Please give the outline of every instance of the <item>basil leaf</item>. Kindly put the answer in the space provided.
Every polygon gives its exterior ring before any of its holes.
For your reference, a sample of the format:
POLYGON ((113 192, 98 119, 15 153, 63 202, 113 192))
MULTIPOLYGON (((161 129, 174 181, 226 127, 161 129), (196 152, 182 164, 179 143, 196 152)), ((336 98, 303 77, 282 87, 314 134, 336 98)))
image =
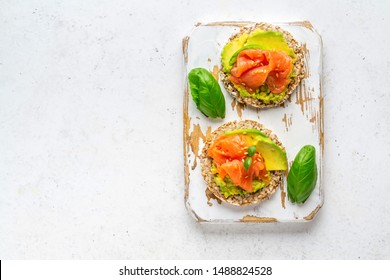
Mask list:
POLYGON ((287 188, 288 196, 289 200, 293 203, 304 203, 309 197, 313 191, 315 187, 317 179, 317 169, 315 152, 315 148, 310 145, 306 145, 298 152, 290 169, 287 180, 287 188))
POLYGON ((215 79, 210 72, 203 68, 194 68, 189 72, 188 77, 192 97, 197 107, 202 113, 208 117, 216 118, 220 117, 221 118, 225 118, 225 99, 220 87, 218 83, 215 79))

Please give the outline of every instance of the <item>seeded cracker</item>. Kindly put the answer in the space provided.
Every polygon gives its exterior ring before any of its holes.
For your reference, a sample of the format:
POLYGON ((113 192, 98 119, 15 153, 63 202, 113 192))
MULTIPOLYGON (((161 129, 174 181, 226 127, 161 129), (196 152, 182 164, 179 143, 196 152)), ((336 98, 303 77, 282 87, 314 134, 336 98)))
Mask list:
POLYGON ((234 86, 234 85, 228 78, 226 74, 222 71, 220 72, 221 80, 228 93, 240 103, 248 104, 254 107, 259 108, 268 108, 280 106, 288 99, 289 99, 293 91, 304 77, 305 75, 305 70, 303 60, 304 54, 303 49, 293 37, 290 33, 277 26, 265 23, 258 23, 253 26, 249 27, 243 27, 238 33, 233 35, 229 40, 230 41, 240 36, 245 33, 250 33, 257 29, 261 29, 267 31, 276 31, 282 33, 289 47, 293 49, 296 56, 296 61, 292 70, 296 73, 296 77, 292 77, 290 83, 287 88, 288 89, 284 98, 278 102, 274 102, 266 103, 261 100, 249 97, 241 97, 238 91, 234 86))
POLYGON ((225 133, 225 132, 239 129, 252 128, 259 130, 266 135, 285 151, 285 149, 275 134, 273 134, 271 130, 265 128, 260 123, 249 120, 245 120, 241 121, 234 121, 226 123, 211 133, 210 137, 207 139, 201 155, 201 169, 202 175, 207 185, 208 190, 219 199, 233 205, 242 206, 258 203, 269 198, 277 189, 283 181, 283 175, 284 171, 270 171, 271 180, 268 186, 261 189, 257 192, 243 195, 233 195, 227 198, 222 194, 219 187, 215 183, 211 172, 212 164, 212 158, 207 156, 207 152, 214 140, 221 134, 225 133))

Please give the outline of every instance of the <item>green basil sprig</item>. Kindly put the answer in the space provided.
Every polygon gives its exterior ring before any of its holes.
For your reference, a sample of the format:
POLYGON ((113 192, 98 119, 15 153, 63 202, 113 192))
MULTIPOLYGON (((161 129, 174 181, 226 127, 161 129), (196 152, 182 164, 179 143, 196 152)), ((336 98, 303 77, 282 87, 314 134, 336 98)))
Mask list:
POLYGON ((288 196, 289 200, 293 203, 304 203, 309 197, 313 191, 315 187, 317 179, 317 169, 315 152, 315 148, 311 145, 303 146, 296 156, 294 161, 290 169, 287 180, 287 188, 288 196))
POLYGON ((218 83, 215 79, 210 72, 203 68, 194 68, 189 72, 188 77, 192 97, 197 107, 202 113, 208 117, 215 118, 225 118, 225 99, 220 87, 218 83))

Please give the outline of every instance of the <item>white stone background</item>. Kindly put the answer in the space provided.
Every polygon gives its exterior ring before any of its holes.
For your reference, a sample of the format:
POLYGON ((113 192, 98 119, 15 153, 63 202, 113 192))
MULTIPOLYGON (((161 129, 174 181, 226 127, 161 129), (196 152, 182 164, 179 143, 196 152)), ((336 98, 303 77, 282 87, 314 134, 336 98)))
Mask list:
POLYGON ((0 259, 325 259, 390 259, 390 253, 390 104, 390 36, 390 3, 385 1, 160 1, 87 1, 0 0, 0 259), (324 177, 325 205, 312 223, 287 224, 200 225, 191 218, 184 207, 183 194, 184 190, 182 142, 183 65, 180 40, 190 32, 195 23, 224 20, 279 21, 294 21, 309 20, 322 36, 324 44, 323 88, 325 100, 325 160, 324 177))

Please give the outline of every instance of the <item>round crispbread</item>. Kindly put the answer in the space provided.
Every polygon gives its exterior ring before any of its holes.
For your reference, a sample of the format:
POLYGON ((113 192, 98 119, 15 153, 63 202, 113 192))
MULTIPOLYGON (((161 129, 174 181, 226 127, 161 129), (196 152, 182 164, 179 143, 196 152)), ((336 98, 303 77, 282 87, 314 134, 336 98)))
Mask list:
POLYGON ((276 31, 282 33, 289 47, 293 49, 293 50, 296 55, 296 60, 293 67, 293 70, 296 74, 296 76, 291 78, 291 80, 287 88, 287 91, 284 98, 278 102, 274 102, 266 103, 261 100, 255 98, 249 97, 242 97, 239 92, 235 87, 233 83, 228 79, 228 75, 222 71, 220 71, 220 76, 223 83, 228 93, 240 103, 247 104, 257 108, 268 108, 280 106, 288 99, 289 99, 293 91, 298 85, 305 75, 304 58, 304 51, 302 47, 293 37, 290 33, 277 26, 265 23, 256 23, 255 25, 243 27, 240 31, 229 38, 229 42, 245 33, 249 33, 248 34, 257 29, 268 31, 276 31))
POLYGON ((222 193, 218 185, 214 182, 214 178, 211 171, 213 160, 212 158, 208 157, 207 153, 211 145, 216 139, 220 135, 228 131, 233 131, 231 130, 250 128, 260 130, 284 150, 285 149, 274 133, 270 130, 263 127, 263 125, 255 121, 249 120, 243 120, 241 121, 235 121, 229 122, 221 126, 211 133, 210 137, 207 138, 201 154, 201 173, 207 185, 208 190, 217 198, 230 204, 240 206, 255 204, 267 199, 275 192, 281 183, 283 183, 283 175, 284 171, 270 171, 271 179, 270 183, 265 187, 254 193, 250 193, 243 195, 233 195, 226 198, 222 193))

